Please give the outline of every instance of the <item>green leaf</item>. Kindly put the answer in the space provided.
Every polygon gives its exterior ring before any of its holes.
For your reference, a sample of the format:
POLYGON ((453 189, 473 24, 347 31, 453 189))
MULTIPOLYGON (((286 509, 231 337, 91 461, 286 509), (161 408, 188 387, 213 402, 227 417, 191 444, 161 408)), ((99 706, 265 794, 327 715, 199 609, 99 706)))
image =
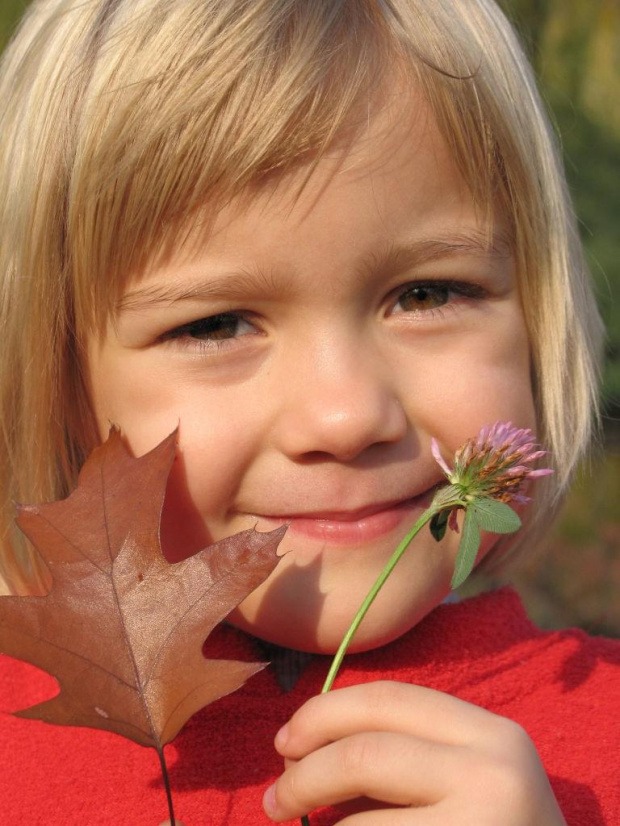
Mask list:
POLYGON ((449 510, 443 510, 433 516, 430 523, 430 532, 437 542, 441 541, 445 535, 450 512, 449 510))
POLYGON ((459 546, 455 563, 455 568, 450 588, 455 589, 461 585, 467 578, 473 569, 480 545, 481 537, 476 514, 470 505, 466 510, 461 540, 459 546))
POLYGON ((468 511, 471 510, 476 517, 476 521, 481 528, 487 531, 500 534, 506 534, 516 532, 521 526, 521 521, 519 517, 510 506, 500 501, 485 497, 473 501, 468 507, 468 511))

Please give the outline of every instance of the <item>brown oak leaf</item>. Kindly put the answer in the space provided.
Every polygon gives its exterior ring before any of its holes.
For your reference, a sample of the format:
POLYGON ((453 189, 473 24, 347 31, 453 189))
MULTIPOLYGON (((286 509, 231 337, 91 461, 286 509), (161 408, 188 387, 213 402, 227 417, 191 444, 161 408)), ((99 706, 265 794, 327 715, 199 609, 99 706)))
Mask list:
POLYGON ((175 454, 176 432, 143 457, 134 459, 124 446, 119 431, 113 427, 108 441, 92 453, 81 472, 76 490, 66 499, 48 504, 19 506, 18 524, 43 557, 53 578, 50 592, 44 596, 0 596, 0 651, 44 669, 57 679, 61 692, 51 699, 20 712, 18 716, 64 725, 85 726, 113 731, 143 745, 155 747, 159 753, 196 711, 238 688, 266 664, 205 659, 202 645, 213 628, 273 571, 279 559, 276 550, 286 528, 263 534, 250 529, 217 543, 181 562, 168 564, 160 547, 159 526, 167 480, 175 454))

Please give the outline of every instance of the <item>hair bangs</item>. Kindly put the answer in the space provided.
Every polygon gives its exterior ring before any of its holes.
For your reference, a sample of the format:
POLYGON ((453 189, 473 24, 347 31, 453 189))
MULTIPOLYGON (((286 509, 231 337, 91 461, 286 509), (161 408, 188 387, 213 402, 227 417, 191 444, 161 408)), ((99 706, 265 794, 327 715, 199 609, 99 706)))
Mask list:
POLYGON ((112 310, 126 280, 148 262, 180 244, 204 204, 217 204, 276 173, 282 173, 310 159, 318 160, 336 138, 364 118, 364 103, 375 94, 393 60, 385 26, 369 4, 334 3, 303 6, 282 2, 280 16, 273 17, 274 3, 254 0, 250 3, 194 3, 194 15, 167 13, 169 2, 150 4, 143 26, 127 26, 120 14, 99 37, 97 54, 83 98, 82 129, 78 129, 68 201, 67 241, 75 281, 78 327, 97 328, 112 310))
POLYGON ((119 1, 103 25, 101 18, 94 24, 88 56, 79 70, 89 77, 83 87, 69 188, 66 247, 74 277, 77 329, 102 328, 128 278, 182 244, 204 205, 217 206, 246 188, 306 163, 310 174, 324 152, 340 140, 360 133, 375 111, 388 102, 406 116, 411 107, 412 83, 428 101, 484 220, 491 245, 497 202, 508 205, 510 188, 502 176, 496 124, 489 115, 482 43, 472 43, 468 30, 458 31, 459 19, 438 9, 435 15, 411 14, 414 4, 361 2, 357 0, 310 4, 256 0, 231 4, 216 0, 191 4, 194 13, 176 13, 168 2, 149 3, 129 24, 119 1))

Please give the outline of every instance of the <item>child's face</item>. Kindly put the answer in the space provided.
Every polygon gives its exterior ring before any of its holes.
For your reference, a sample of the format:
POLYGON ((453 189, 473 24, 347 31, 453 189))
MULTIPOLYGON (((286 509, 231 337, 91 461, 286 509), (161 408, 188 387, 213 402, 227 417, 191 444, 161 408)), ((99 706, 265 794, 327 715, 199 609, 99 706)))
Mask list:
MULTIPOLYGON (((415 120, 385 111, 347 152, 324 157, 299 200, 293 199, 306 168, 244 200, 237 199, 196 230, 193 248, 130 283, 103 342, 91 341, 89 361, 93 403, 103 439, 111 422, 119 425, 136 455, 148 451, 179 425, 179 453, 161 529, 169 558, 179 558, 229 534, 255 526, 261 531, 291 523, 281 549, 290 551, 271 578, 232 615, 232 622, 260 636, 291 647, 334 651, 353 615, 394 547, 428 504, 433 487, 445 480, 430 451, 431 436, 438 439, 446 457, 484 424, 500 419, 534 427, 528 343, 513 264, 498 234, 496 249, 486 253, 481 244, 482 230, 469 195, 434 124, 419 101, 415 120)), ((446 596, 459 537, 450 532, 439 545, 426 528, 413 543, 362 625, 353 648, 373 647, 405 632, 446 596)))

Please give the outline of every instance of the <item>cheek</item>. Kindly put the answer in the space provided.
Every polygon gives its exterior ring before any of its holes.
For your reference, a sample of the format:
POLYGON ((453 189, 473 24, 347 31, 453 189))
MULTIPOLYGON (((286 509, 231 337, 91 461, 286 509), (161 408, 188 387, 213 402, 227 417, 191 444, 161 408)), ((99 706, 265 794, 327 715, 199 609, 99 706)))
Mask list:
POLYGON ((537 428, 532 388, 529 349, 524 324, 520 314, 516 310, 505 318, 505 323, 488 330, 480 329, 460 340, 457 347, 440 348, 427 358, 417 377, 417 386, 422 388, 421 398, 414 401, 424 422, 424 427, 453 451, 468 438, 476 434, 483 425, 499 421, 511 421, 521 427, 537 428))
POLYGON ((224 392, 194 382, 186 383, 171 375, 163 375, 151 364, 133 364, 133 358, 115 359, 108 354, 106 358, 91 363, 91 394, 101 439, 106 439, 111 424, 118 425, 133 455, 140 456, 151 450, 178 427, 177 456, 171 472, 162 516, 161 537, 165 555, 171 562, 186 558, 222 536, 221 526, 247 466, 255 451, 262 419, 236 391, 224 392), (205 520, 213 530, 213 535, 206 529, 205 520))
POLYGON ((221 473, 225 457, 235 452, 235 447, 244 444, 239 434, 248 427, 248 422, 239 420, 238 412, 243 410, 239 394, 214 389, 195 377, 184 378, 171 367, 161 368, 155 356, 148 358, 139 352, 119 355, 110 352, 97 360, 91 359, 91 395, 101 437, 106 437, 110 424, 119 426, 134 455, 144 455, 177 428, 180 460, 175 471, 179 480, 191 472, 196 461, 210 476, 221 473))
POLYGON ((230 533, 227 527, 230 503, 234 501, 254 452, 256 439, 240 437, 242 426, 239 421, 226 417, 203 416, 199 424, 193 423, 190 415, 183 417, 179 432, 178 456, 170 476, 162 517, 161 531, 162 547, 169 561, 180 561, 230 533))
POLYGON ((188 483, 187 472, 181 458, 177 456, 169 478, 161 520, 160 535, 162 550, 169 562, 178 562, 191 556, 202 548, 212 544, 213 540, 200 513, 195 506, 195 501, 188 483))

